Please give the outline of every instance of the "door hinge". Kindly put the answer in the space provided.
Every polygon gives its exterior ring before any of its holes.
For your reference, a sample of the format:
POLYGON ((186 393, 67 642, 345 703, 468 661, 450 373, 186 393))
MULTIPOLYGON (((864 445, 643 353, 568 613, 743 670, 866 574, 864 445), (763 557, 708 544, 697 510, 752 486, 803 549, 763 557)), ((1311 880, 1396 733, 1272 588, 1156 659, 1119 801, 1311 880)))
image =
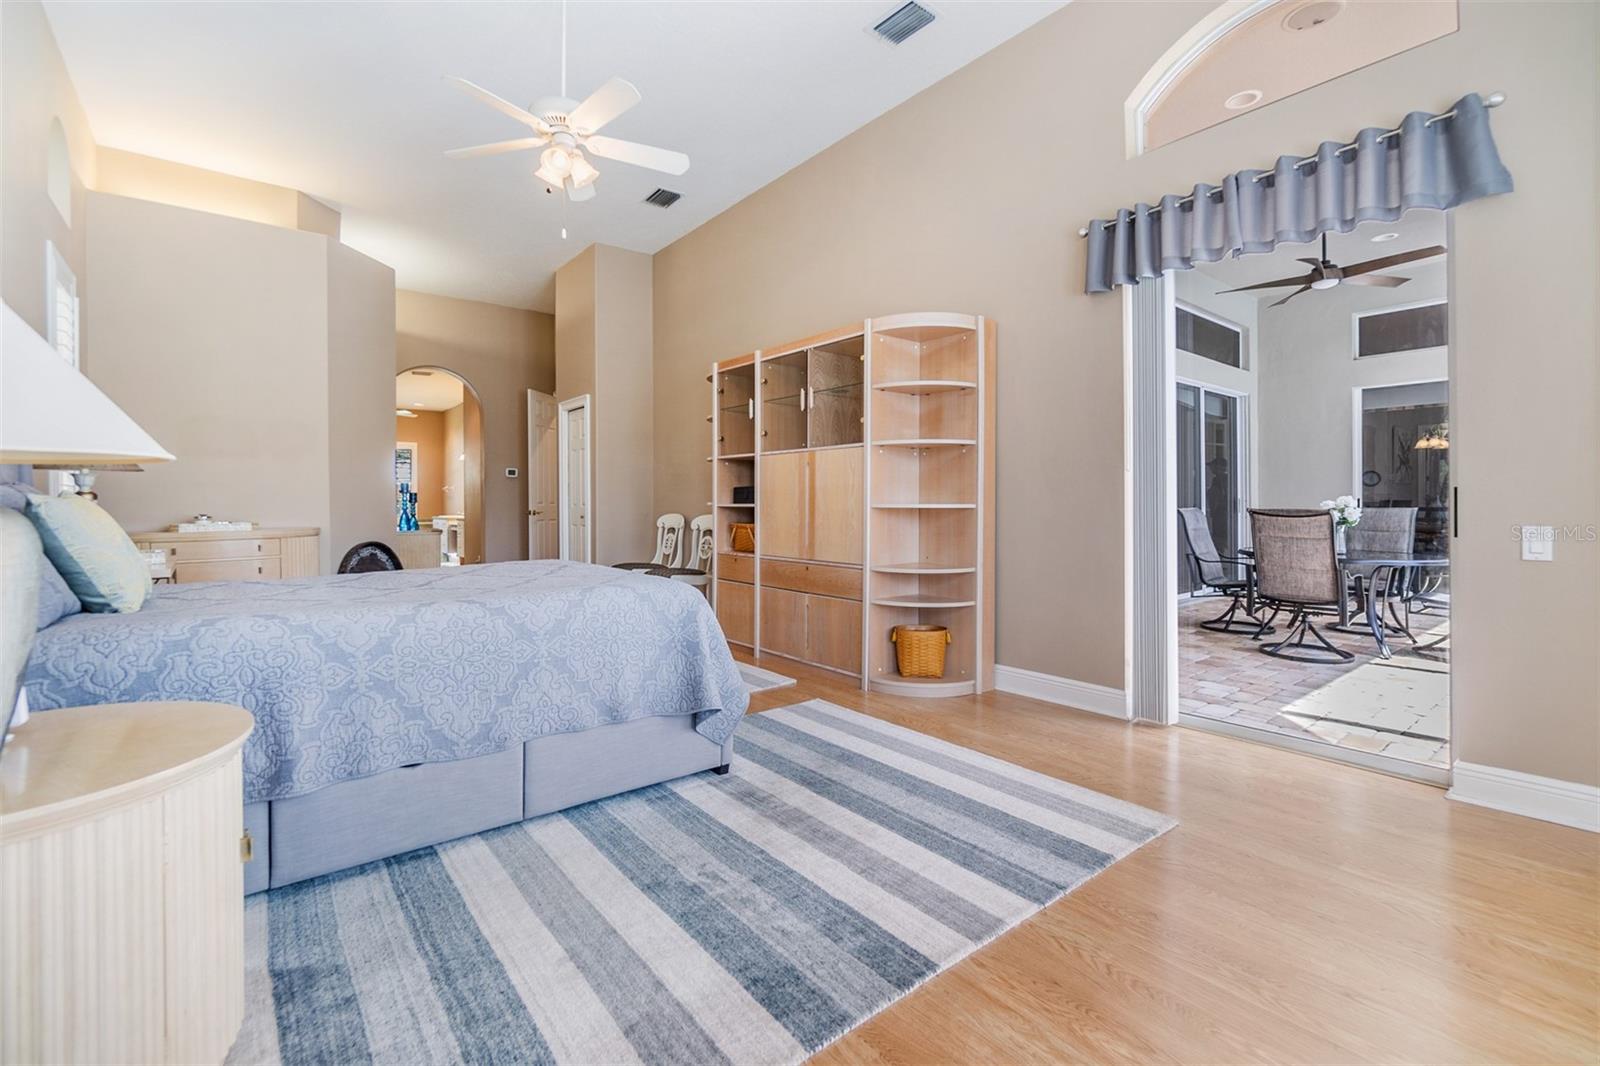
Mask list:
POLYGON ((253 838, 247 829, 241 837, 239 842, 240 856, 241 863, 249 863, 253 858, 253 838))

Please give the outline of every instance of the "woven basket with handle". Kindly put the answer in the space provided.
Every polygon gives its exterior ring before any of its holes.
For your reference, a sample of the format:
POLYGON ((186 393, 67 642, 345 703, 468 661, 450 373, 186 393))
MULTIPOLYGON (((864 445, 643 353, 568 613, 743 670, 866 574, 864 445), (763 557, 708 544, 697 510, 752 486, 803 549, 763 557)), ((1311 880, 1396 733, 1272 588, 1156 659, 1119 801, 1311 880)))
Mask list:
POLYGON ((896 647, 898 673, 905 677, 940 678, 944 677, 947 648, 952 639, 947 627, 935 625, 898 625, 891 630, 891 640, 896 647))

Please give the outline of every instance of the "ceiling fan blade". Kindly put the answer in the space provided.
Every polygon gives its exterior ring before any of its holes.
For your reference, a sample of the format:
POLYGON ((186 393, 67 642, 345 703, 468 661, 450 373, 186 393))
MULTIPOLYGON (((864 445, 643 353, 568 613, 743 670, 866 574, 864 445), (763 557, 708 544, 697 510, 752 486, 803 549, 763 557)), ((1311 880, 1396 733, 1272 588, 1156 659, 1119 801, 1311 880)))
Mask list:
POLYGON ((1366 275, 1348 276, 1342 279, 1342 284, 1393 288, 1404 284, 1410 279, 1391 275, 1365 274, 1366 275))
POLYGON ((467 80, 453 76, 446 76, 447 80, 451 81, 464 91, 492 107, 513 118, 530 126, 541 133, 547 133, 550 129, 541 119, 526 110, 467 80))
POLYGON ((526 150, 541 146, 548 142, 549 138, 545 136, 534 136, 448 150, 444 153, 446 157, 455 159, 472 158, 526 150))
POLYGON ((1302 257, 1295 260, 1297 261, 1308 264, 1314 268, 1320 268, 1322 264, 1322 260, 1312 257, 1302 257))
POLYGON ((569 180, 567 184, 567 191, 570 200, 574 202, 583 202, 593 199, 595 195, 594 181, 578 187, 569 180))
POLYGON ((1447 250, 1444 246, 1432 246, 1370 260, 1343 268, 1344 275, 1347 279, 1352 275, 1359 275, 1445 254, 1447 250))
POLYGON ((1275 280, 1227 290, 1220 290, 1217 294, 1248 291, 1280 287, 1291 285, 1307 285, 1318 276, 1314 273, 1309 273, 1305 275, 1275 280))
POLYGON ((581 135, 594 132, 640 102, 642 98, 636 87, 624 79, 613 77, 576 107, 568 118, 569 126, 581 135))
POLYGON ((591 136, 586 139, 585 146, 596 155, 674 175, 680 175, 686 172, 690 164, 689 157, 678 152, 602 136, 591 136))
POLYGON ((1311 289, 1311 285, 1305 285, 1282 299, 1270 304, 1269 307, 1275 307, 1283 305, 1296 296, 1311 289))

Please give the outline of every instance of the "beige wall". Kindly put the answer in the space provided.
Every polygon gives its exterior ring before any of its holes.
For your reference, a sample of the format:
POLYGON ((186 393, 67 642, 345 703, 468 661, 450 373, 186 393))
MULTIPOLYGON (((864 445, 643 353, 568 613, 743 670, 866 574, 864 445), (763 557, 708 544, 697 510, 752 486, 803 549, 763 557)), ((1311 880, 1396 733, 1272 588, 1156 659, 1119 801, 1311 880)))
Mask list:
POLYGON ((98 192, 88 195, 88 272, 98 283, 95 299, 82 306, 86 342, 97 344, 97 358, 86 367, 90 378, 178 458, 137 475, 107 476, 97 486, 105 507, 129 530, 159 529, 200 512, 272 526, 315 526, 322 530, 322 570, 330 573, 349 546, 392 533, 392 451, 394 319, 392 270, 319 235, 98 192))
POLYGON ((1201 5, 1075 3, 838 143, 657 254, 655 261, 655 510, 690 511, 706 499, 704 374, 710 361, 870 315, 926 308, 983 312, 999 322, 998 659, 1004 663, 1118 688, 1124 684, 1123 364, 1120 296, 1083 296, 1083 247, 1075 231, 1090 218, 1317 145, 1418 108, 1443 107, 1468 91, 1505 90, 1510 100, 1492 122, 1518 191, 1455 212, 1453 465, 1464 521, 1455 548, 1454 724, 1457 758, 1592 784, 1600 781, 1600 562, 1595 542, 1563 541, 1552 564, 1522 564, 1511 528, 1518 521, 1580 526, 1597 521, 1596 236, 1596 44, 1600 4, 1463 2, 1459 32, 1132 160, 1125 159, 1122 101, 1162 52, 1202 15, 1201 5), (967 167, 949 131, 978 131, 1002 168, 987 181, 967 167), (1559 270, 1550 269, 1551 240, 1560 245, 1559 270))
POLYGON ((389 425, 394 416, 395 287, 393 269, 334 241, 318 238, 327 256, 326 312, 328 324, 326 348, 328 451, 330 518, 324 544, 334 564, 350 548, 367 540, 383 540, 394 531, 392 484, 393 456, 389 425))
POLYGON ((102 147, 99 151, 96 189, 103 192, 189 208, 280 227, 320 233, 338 239, 340 230, 339 213, 296 190, 116 149, 102 147))
POLYGON ((465 453, 465 403, 449 409, 442 414, 442 442, 445 457, 444 474, 445 479, 442 489, 443 513, 459 515, 465 515, 465 465, 462 457, 465 453))
MULTIPOLYGON (((79 280, 79 296, 86 304, 84 199, 87 189, 95 187, 96 147, 85 115, 66 70, 42 7, 36 0, 9 0, 0 6, 0 228, 4 235, 0 264, 0 297, 39 333, 45 333, 45 243, 52 240, 79 280), (59 214, 46 192, 50 125, 59 117, 68 141, 73 176, 71 224, 59 214)), ((84 365, 89 362, 88 345, 81 347, 84 365)))
POLYGON ((473 386, 482 405, 485 473, 484 484, 484 554, 487 562, 527 558, 526 391, 531 388, 548 394, 555 389, 554 319, 549 314, 402 290, 397 293, 395 307, 397 327, 394 372, 421 366, 435 366, 451 371, 473 386), (506 467, 517 467, 520 476, 513 480, 504 476, 506 467))
POLYGON ((648 559, 653 549, 654 525, 653 496, 654 388, 652 318, 653 263, 650 256, 603 245, 591 245, 558 271, 556 297, 557 398, 563 400, 586 394, 592 395, 590 449, 593 482, 589 517, 594 548, 593 561, 603 564, 648 559))
POLYGON ((395 442, 408 441, 415 445, 412 491, 418 495, 417 510, 419 520, 424 524, 435 515, 447 513, 444 504, 444 487, 447 481, 444 436, 444 415, 437 411, 420 411, 412 418, 395 417, 395 442))
MULTIPOLYGON (((87 366, 90 378, 176 457, 176 462, 149 465, 142 474, 106 475, 96 484, 104 506, 130 531, 158 529, 202 511, 223 519, 255 521, 267 526, 313 526, 330 531, 330 510, 327 241, 319 236, 94 192, 88 198, 88 271, 98 282, 94 300, 84 302, 84 332, 99 356, 87 366)), ((329 572, 330 537, 323 536, 323 572, 329 572)))

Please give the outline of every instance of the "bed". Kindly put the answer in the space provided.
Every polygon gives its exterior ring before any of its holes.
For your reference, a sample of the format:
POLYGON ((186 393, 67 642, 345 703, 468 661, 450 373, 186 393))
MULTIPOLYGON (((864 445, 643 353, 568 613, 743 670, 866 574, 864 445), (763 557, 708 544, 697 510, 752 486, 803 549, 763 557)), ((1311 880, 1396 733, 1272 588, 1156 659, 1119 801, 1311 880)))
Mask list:
POLYGON ((539 561, 257 582, 200 583, 158 587, 140 612, 122 615, 74 615, 40 631, 23 678, 33 709, 138 700, 191 699, 237 704, 253 712, 257 725, 244 750, 245 820, 256 854, 246 869, 246 892, 259 891, 702 770, 724 770, 749 694, 706 599, 686 584, 586 564, 539 561))

